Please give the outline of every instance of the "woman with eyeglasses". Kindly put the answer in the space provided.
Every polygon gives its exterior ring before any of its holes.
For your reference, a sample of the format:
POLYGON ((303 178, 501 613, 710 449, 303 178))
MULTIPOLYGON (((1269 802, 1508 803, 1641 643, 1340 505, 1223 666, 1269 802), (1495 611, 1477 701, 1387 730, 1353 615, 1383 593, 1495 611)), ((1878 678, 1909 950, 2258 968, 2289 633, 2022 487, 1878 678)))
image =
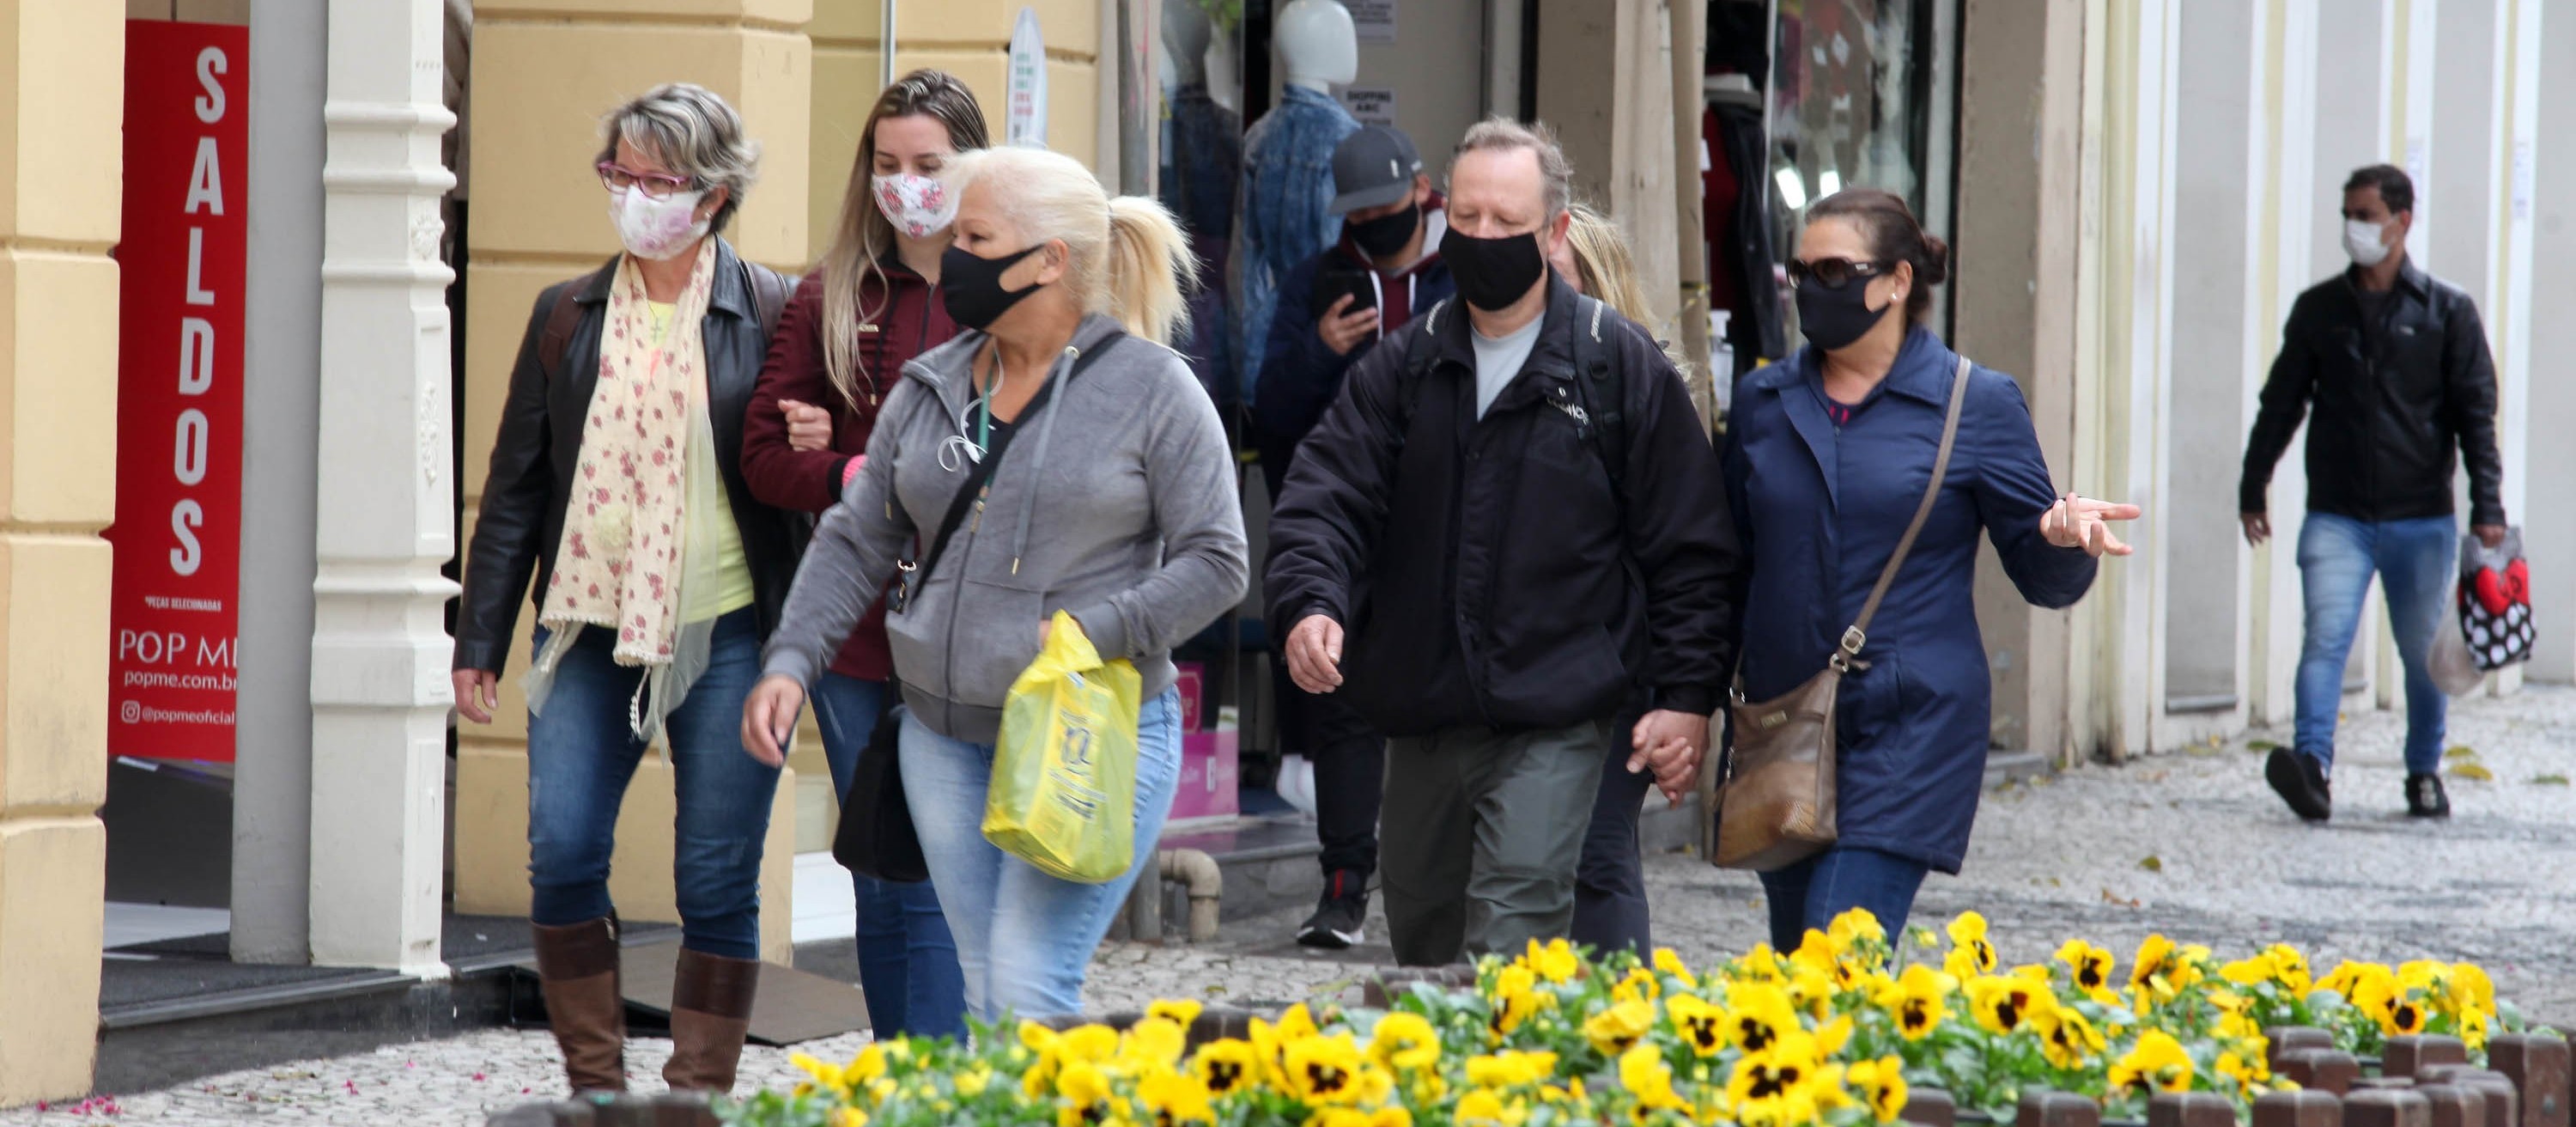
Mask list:
POLYGON ((719 236, 755 179, 757 151, 734 108, 699 86, 671 83, 607 114, 597 168, 622 252, 595 273, 550 287, 538 297, 513 370, 467 559, 454 662, 456 707, 466 720, 489 724, 523 596, 534 578, 535 638, 527 677, 531 917, 543 998, 575 1092, 625 1089, 618 927, 607 884, 620 801, 648 745, 664 746, 677 792, 673 882, 683 928, 670 1009, 672 1054, 663 1076, 673 1090, 731 1090, 759 975, 759 869, 779 769, 743 754, 738 719, 794 573, 797 533, 788 515, 757 500, 738 471, 745 415, 787 285, 777 274, 743 259, 719 236))
POLYGON ((2138 507, 2082 498, 2055 488, 2021 390, 2011 375, 1966 363, 1924 325, 1933 287, 1947 278, 1949 248, 1923 231, 1902 198, 1876 189, 1849 189, 1811 205, 1789 272, 1807 348, 1746 377, 1731 417, 1722 464, 1739 534, 1752 560, 1743 612, 1740 694, 1754 701, 1776 699, 1822 671, 1861 612, 1929 488, 1954 390, 1963 391, 1955 446, 1932 508, 1874 619, 1838 698, 1838 841, 1824 853, 1763 875, 1774 946, 1784 952, 1849 908, 1867 908, 1896 937, 1928 872, 1958 873, 1978 804, 1990 735, 1990 676, 1973 603, 1979 535, 1991 539, 2021 596, 2038 607, 2065 608, 2087 593, 2101 555, 2129 553, 2106 522, 2135 519, 2138 507))
MULTIPOLYGON (((973 94, 959 79, 938 70, 919 70, 885 88, 863 126, 834 241, 786 308, 746 419, 742 469, 756 497, 786 509, 821 514, 839 502, 864 465, 874 423, 906 364, 951 339, 958 331, 936 293, 956 211, 955 196, 940 178, 955 155, 987 146, 987 127, 973 94)), ((858 972, 875 1033, 966 1036, 965 1007, 957 950, 932 884, 895 884, 855 873, 858 972)), ((884 601, 876 601, 813 688, 817 720, 836 789, 846 803, 863 753, 885 709, 894 707, 884 601)))

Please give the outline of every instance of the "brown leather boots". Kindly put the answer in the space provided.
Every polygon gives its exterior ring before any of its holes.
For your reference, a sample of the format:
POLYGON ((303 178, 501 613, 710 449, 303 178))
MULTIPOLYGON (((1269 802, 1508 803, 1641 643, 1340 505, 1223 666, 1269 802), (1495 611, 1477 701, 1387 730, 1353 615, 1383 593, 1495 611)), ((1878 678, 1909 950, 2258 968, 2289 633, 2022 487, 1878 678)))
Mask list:
MULTIPOLYGON (((626 1091, 623 1051, 625 1027, 619 972, 619 947, 614 916, 563 927, 534 926, 539 975, 552 1030, 564 1055, 569 1082, 574 1093, 626 1091)), ((731 1092, 748 1027, 760 962, 726 958, 683 949, 676 965, 670 1023, 674 1050, 663 1074, 672 1091, 731 1092)))
POLYGON ((534 926, 535 944, 542 992, 552 1028, 564 1056, 570 1085, 574 1092, 625 1092, 627 1085, 623 1065, 624 1007, 619 978, 619 947, 614 916, 562 927, 534 926))
POLYGON ((684 949, 678 955, 670 1020, 674 1051, 663 1073, 672 1091, 706 1091, 721 1095, 731 1093, 749 1024, 760 965, 758 960, 732 959, 684 949))

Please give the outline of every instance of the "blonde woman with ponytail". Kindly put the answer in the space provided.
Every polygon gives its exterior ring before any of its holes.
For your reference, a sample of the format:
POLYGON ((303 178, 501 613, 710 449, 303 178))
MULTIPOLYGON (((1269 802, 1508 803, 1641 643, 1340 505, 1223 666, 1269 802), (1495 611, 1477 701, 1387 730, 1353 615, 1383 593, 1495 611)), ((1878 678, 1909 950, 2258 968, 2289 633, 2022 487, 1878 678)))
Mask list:
POLYGON ((827 660, 890 580, 888 635, 907 713, 900 737, 903 783, 939 900, 956 942, 969 1012, 985 1020, 1078 1014, 1087 962, 1156 846, 1179 774, 1179 706, 1170 649, 1240 602, 1249 570, 1231 453, 1216 411, 1182 358, 1167 348, 1195 270, 1180 229, 1156 202, 1110 196, 1079 162, 1041 149, 1007 148, 959 154, 944 178, 958 198, 953 243, 940 262, 942 304, 962 333, 903 368, 885 400, 861 467, 814 535, 743 720, 743 743, 762 762, 775 762, 827 660), (979 831, 1004 701, 1012 682, 1036 657, 1056 612, 1065 612, 1105 659, 1129 658, 1145 679, 1135 771, 1134 860, 1127 874, 1102 885, 1061 881, 989 845, 979 831))

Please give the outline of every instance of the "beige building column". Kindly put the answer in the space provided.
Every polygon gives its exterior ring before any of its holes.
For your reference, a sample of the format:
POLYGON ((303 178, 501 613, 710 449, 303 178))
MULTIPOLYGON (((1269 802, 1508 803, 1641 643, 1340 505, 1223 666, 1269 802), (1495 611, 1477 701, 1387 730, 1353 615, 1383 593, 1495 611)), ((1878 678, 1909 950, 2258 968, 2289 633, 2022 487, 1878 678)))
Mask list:
POLYGON ((124 15, 121 5, 39 0, 0 0, 0 163, 12 171, 0 181, 0 478, 0 1107, 76 1095, 89 1090, 95 1045, 103 920, 104 830, 94 813, 105 798, 110 553, 97 534, 113 517, 115 395, 99 392, 116 371, 119 291, 112 251, 120 225, 124 15))
MULTIPOLYGON (((2079 156, 2086 68, 2086 0, 1965 0, 1962 22, 1958 180, 1976 188, 1958 197, 1953 286, 1956 344, 1968 356, 2020 379, 2052 474, 2063 489, 2083 481, 2079 450, 2078 323, 2084 285, 2078 281, 2084 200, 2090 195, 2079 156)), ((2091 694, 2091 673, 2073 659, 2084 649, 2078 615, 2030 608, 1989 553, 1982 558, 1976 595, 1993 678, 1993 745, 2000 750, 2032 750, 2054 757, 2089 749, 2081 710, 2091 694)))
MULTIPOLYGON (((813 0, 489 0, 477 4, 472 88, 479 114, 469 140, 476 195, 467 233, 470 267, 464 450, 467 543, 511 366, 536 297, 546 285, 596 269, 618 250, 593 164, 599 117, 623 100, 664 81, 695 81, 731 100, 762 147, 761 178, 725 235, 747 257, 782 268, 801 269, 809 253, 809 114, 813 105, 813 53, 805 34, 813 0)), ((454 895, 460 913, 522 914, 527 910, 525 703, 519 691, 532 615, 523 611, 495 725, 463 728, 457 766, 454 895)), ((658 755, 648 755, 629 792, 618 829, 611 890, 629 920, 676 921, 671 882, 673 803, 671 774, 658 755)), ((761 881, 762 955, 782 964, 789 958, 797 788, 791 771, 775 798, 761 881)))

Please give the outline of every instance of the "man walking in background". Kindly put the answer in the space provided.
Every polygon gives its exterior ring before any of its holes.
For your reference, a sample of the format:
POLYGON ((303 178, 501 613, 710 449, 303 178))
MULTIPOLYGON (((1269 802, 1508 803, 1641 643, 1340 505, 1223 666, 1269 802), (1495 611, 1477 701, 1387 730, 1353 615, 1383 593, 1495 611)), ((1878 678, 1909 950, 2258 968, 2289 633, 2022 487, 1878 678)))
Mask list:
MULTIPOLYGON (((1412 140, 1397 129, 1371 125, 1343 139, 1333 155, 1336 196, 1330 210, 1343 218, 1343 236, 1337 245, 1294 267, 1283 280, 1254 401, 1253 430, 1272 502, 1279 500, 1296 450, 1336 395, 1351 364, 1383 337, 1399 332, 1416 314, 1453 295, 1453 283, 1437 252, 1445 225, 1444 200, 1432 187, 1412 140)), ((1325 887, 1318 908, 1296 933, 1302 945, 1339 950, 1362 942, 1370 880, 1376 869, 1385 738, 1343 701, 1297 689, 1281 661, 1276 689, 1284 748, 1305 754, 1315 769, 1314 795, 1325 887)))
POLYGON ((2373 574, 2381 579, 2403 668, 2407 714, 2405 795, 2411 817, 2448 817, 2450 807, 2438 771, 2445 738, 2446 699, 2429 672, 2429 654, 2452 587, 2457 536, 2453 491, 2454 464, 2468 467, 2472 529, 2485 545, 2499 545, 2507 535, 2495 425, 2498 384, 2479 315, 2469 296, 2418 269, 2403 249, 2413 220, 2414 188, 2406 172, 2377 164, 2354 172, 2344 187, 2345 247, 2354 264, 2344 273, 2305 292, 2293 306, 2248 444, 2240 487, 2241 517, 2248 543, 2259 545, 2271 535, 2265 494, 2275 464, 2313 404, 2306 458, 2310 497, 2296 552, 2304 588, 2305 641, 2296 681, 2295 746, 2271 752, 2266 779, 2299 818, 2322 822, 2331 816, 2330 774, 2345 671, 2373 574))

